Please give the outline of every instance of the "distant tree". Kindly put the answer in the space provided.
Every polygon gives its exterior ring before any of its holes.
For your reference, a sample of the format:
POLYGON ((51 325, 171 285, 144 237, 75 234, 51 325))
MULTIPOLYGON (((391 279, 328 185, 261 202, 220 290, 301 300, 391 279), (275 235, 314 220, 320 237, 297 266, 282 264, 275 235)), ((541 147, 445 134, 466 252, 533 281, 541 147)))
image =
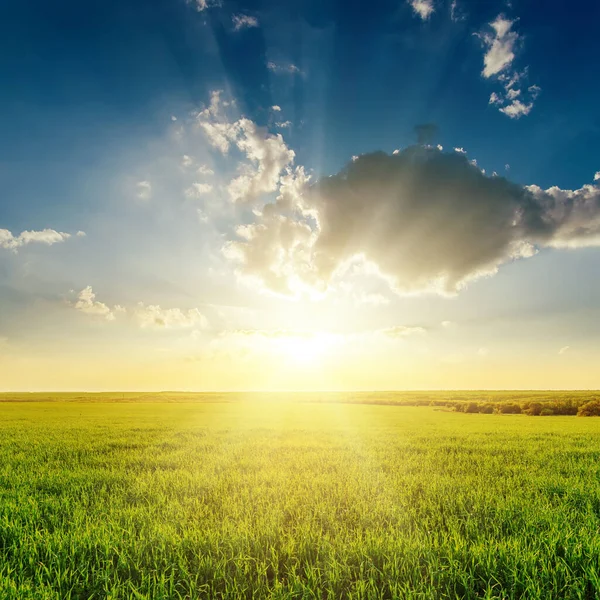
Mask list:
POLYGON ((551 416, 555 414, 553 410, 551 408, 543 407, 539 414, 541 416, 551 416))
POLYGON ((501 414, 519 414, 522 412, 519 404, 513 403, 501 403, 497 405, 497 411, 501 414))
POLYGON ((524 412, 528 415, 533 416, 538 416, 540 415, 542 410, 543 410, 543 406, 541 403, 537 402, 530 402, 525 406, 525 410, 522 412, 524 412))
POLYGON ((596 416, 600 416, 600 400, 592 400, 580 406, 577 413, 577 416, 588 417, 596 416))

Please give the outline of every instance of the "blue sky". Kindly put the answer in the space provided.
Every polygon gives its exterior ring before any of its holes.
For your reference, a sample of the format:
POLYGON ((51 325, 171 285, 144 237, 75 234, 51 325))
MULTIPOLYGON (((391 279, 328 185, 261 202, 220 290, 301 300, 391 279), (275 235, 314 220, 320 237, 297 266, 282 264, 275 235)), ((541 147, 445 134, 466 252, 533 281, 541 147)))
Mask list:
POLYGON ((0 9, 0 179, 0 370, 7 389, 214 388, 294 388, 304 381, 309 388, 598 387, 600 293, 600 173, 600 112, 597 108, 600 4, 576 8, 570 3, 403 0, 372 2, 249 2, 164 0, 123 2, 6 2, 0 9), (390 368, 381 373, 362 355, 339 348, 363 344, 389 356, 390 368), (528 224, 516 235, 505 210, 520 216, 532 204, 549 230, 528 224), (287 368, 274 361, 282 331, 289 337, 287 368), (436 132, 419 146, 414 126, 433 124, 436 132), (385 331, 396 347, 355 337, 385 331), (252 375, 261 363, 282 374, 270 380, 252 375), (323 346, 333 346, 320 366, 304 360, 306 354, 322 355, 323 346), (81 378, 68 380, 73 358, 81 362, 81 378), (211 373, 232 370, 240 371, 234 383, 211 373), (390 174, 390 188, 381 188, 378 168, 390 174), (359 363, 364 375, 344 378, 359 363))

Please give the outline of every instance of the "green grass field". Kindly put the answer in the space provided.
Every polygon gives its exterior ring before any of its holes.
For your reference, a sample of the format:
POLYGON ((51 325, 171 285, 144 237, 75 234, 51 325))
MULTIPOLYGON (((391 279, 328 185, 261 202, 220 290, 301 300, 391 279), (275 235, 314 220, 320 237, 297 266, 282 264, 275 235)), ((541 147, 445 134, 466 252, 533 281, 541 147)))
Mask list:
POLYGON ((327 403, 249 402, 6 402, 0 403, 0 595, 1 599, 166 598, 372 598, 598 598, 600 594, 600 419, 568 417, 532 418, 522 415, 464 414, 419 407, 327 403))

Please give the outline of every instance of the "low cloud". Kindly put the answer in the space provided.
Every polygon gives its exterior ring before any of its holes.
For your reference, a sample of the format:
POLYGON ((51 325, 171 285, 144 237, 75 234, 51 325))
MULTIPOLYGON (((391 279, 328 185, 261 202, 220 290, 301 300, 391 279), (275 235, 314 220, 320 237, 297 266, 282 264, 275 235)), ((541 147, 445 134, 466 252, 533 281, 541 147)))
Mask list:
POLYGON ((117 305, 112 308, 105 304, 96 300, 96 295, 90 285, 78 292, 77 300, 73 305, 75 309, 87 315, 111 321, 115 319, 115 313, 121 311, 121 307, 117 305))
POLYGON ((170 308, 166 309, 162 308, 158 305, 146 305, 141 301, 132 311, 133 317, 142 328, 152 327, 155 328, 182 328, 197 327, 204 328, 208 325, 205 316, 196 308, 185 310, 177 308, 170 308))
POLYGON ((77 300, 70 304, 75 309, 89 316, 109 321, 115 321, 117 313, 123 313, 129 316, 142 328, 172 329, 177 328, 205 328, 207 324, 206 317, 196 308, 185 310, 178 308, 163 308, 158 305, 150 305, 140 302, 133 308, 128 309, 119 305, 110 306, 96 299, 96 295, 91 286, 87 286, 77 294, 77 300))
POLYGON ((277 201, 265 205, 254 222, 238 227, 236 239, 227 243, 224 250, 226 256, 237 263, 240 275, 251 278, 275 293, 294 295, 305 291, 323 293, 357 261, 371 265, 397 293, 422 293, 455 294, 469 282, 496 273, 500 266, 513 260, 531 257, 542 247, 600 246, 600 187, 588 184, 577 190, 518 185, 498 176, 487 176, 463 154, 458 152, 444 153, 434 147, 414 146, 392 155, 379 152, 360 156, 337 174, 312 183, 301 168, 289 169, 281 179, 277 201))
MULTIPOLYGON (((70 238, 71 234, 57 231, 52 229, 46 229, 39 231, 34 231, 30 230, 24 231, 17 236, 13 235, 8 229, 0 229, 0 248, 16 251, 20 247, 30 244, 40 244, 51 245, 63 242, 70 238)), ((75 235, 81 237, 86 234, 80 231, 75 235)))
POLYGON ((570 346, 566 345, 568 346, 561 347, 558 352, 559 355, 563 355, 569 351, 570 350, 570 346))
POLYGON ((381 330, 383 334, 389 337, 396 338, 402 338, 411 336, 416 335, 421 335, 426 333, 426 329, 422 327, 418 326, 400 326, 402 325, 388 328, 381 330))

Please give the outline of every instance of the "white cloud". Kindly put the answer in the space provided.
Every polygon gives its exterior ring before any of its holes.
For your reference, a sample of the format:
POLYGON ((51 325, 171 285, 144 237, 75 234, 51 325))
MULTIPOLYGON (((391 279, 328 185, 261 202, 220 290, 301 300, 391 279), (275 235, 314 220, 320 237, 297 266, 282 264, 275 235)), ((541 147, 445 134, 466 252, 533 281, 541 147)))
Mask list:
POLYGON ((133 311, 133 317, 142 328, 150 327, 163 328, 181 328, 198 327, 203 328, 207 326, 207 321, 204 315, 196 308, 190 309, 186 311, 176 308, 163 309, 158 305, 146 305, 141 301, 133 311))
MULTIPOLYGON (((50 245, 57 243, 63 242, 72 236, 71 234, 57 231, 52 229, 46 229, 39 231, 23 231, 20 235, 14 236, 8 229, 0 229, 0 248, 16 251, 16 249, 28 244, 35 243, 50 245)), ((76 235, 80 237, 79 232, 76 235)))
POLYGON ((292 126, 292 122, 288 120, 286 121, 280 122, 276 122, 276 126, 279 128, 289 128, 292 126))
POLYGON ((566 345, 568 346, 561 347, 558 352, 559 355, 563 355, 570 350, 570 346, 566 345))
POLYGON ((232 20, 234 26, 234 30, 238 31, 245 28, 255 28, 259 26, 258 18, 252 16, 246 15, 233 15, 232 20))
POLYGON ((464 148, 460 147, 456 147, 455 146, 454 151, 461 154, 466 154, 466 150, 464 148))
POLYGON ((194 162, 192 157, 189 156, 184 154, 182 157, 181 164, 182 167, 187 168, 193 165, 194 162))
POLYGON ((594 181, 600 181, 600 171, 599 171, 595 173, 594 177, 594 181))
POLYGON ((186 198, 190 199, 199 198, 204 195, 209 194, 213 190, 213 186, 211 184, 199 183, 194 183, 184 191, 186 198))
POLYGON ((279 64, 272 61, 267 62, 267 69, 274 73, 279 74, 285 73, 290 74, 301 73, 301 69, 292 63, 283 64, 279 63, 279 64))
POLYGON ((143 200, 147 200, 151 198, 152 194, 152 187, 150 182, 146 180, 142 180, 144 181, 140 181, 136 184, 137 192, 137 197, 143 200))
POLYGON ((485 33, 480 36, 487 48, 484 58, 484 67, 482 74, 486 79, 505 70, 510 66, 515 56, 514 51, 514 47, 519 38, 518 33, 511 31, 514 21, 505 18, 503 15, 499 15, 490 25, 494 33, 485 33))
POLYGON ((435 10, 433 0, 408 0, 408 1, 412 8, 414 13, 419 16, 423 20, 427 20, 432 15, 435 10))
POLYGON ((75 233, 76 237, 86 237, 86 233, 83 231, 80 230, 75 233))
POLYGON ((281 111, 281 107, 277 105, 274 105, 271 107, 273 111, 279 112, 281 111))
POLYGON ((401 149, 396 149, 394 150, 393 150, 392 154, 395 155, 399 154, 400 150, 401 149))
POLYGON ((90 285, 78 292, 77 301, 73 304, 74 308, 90 316, 102 318, 108 321, 111 321, 115 319, 115 312, 121 310, 121 307, 116 306, 112 309, 106 304, 96 300, 96 295, 90 285))
POLYGON ((493 22, 489 23, 490 30, 478 34, 486 49, 484 56, 484 67, 481 75, 487 79, 492 78, 502 84, 503 90, 499 92, 494 92, 490 95, 489 104, 499 107, 500 112, 514 119, 527 115, 533 107, 534 102, 542 89, 536 85, 531 85, 527 89, 525 94, 519 86, 528 75, 528 66, 519 72, 511 69, 516 57, 516 53, 522 42, 522 37, 514 30, 515 20, 511 20, 500 14, 493 22))
POLYGON ((292 164, 295 156, 294 151, 288 148, 280 134, 272 134, 265 128, 257 126, 251 119, 243 118, 233 122, 228 120, 222 107, 220 92, 212 92, 210 106, 198 114, 198 122, 205 132, 211 144, 225 154, 233 143, 244 154, 249 162, 240 165, 240 174, 229 182, 228 189, 231 199, 235 202, 254 202, 262 196, 276 190, 283 170, 292 164))
POLYGON ((533 103, 531 102, 527 104, 522 103, 519 99, 513 101, 510 105, 504 106, 498 110, 513 119, 517 119, 523 116, 528 115, 533 107, 533 103))

